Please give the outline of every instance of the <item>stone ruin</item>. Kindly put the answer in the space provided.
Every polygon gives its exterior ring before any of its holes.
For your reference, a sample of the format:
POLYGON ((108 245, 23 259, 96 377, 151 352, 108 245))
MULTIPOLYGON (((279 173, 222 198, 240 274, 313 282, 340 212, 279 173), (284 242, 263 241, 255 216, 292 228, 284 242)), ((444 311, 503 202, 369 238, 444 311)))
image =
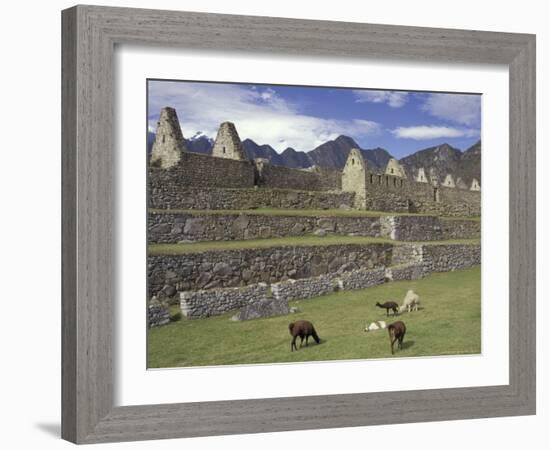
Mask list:
POLYGON ((247 156, 234 124, 230 122, 223 122, 219 128, 212 152, 212 156, 220 158, 239 160, 246 160, 247 156))
POLYGON ((452 188, 455 188, 456 186, 455 182, 451 174, 447 174, 442 184, 444 186, 452 188))
POLYGON ((186 151, 185 143, 177 115, 176 110, 170 107, 164 107, 161 112, 157 127, 155 139, 152 149, 150 164, 154 166, 158 166, 164 169, 168 169, 178 164, 181 158, 181 153, 186 151))
POLYGON ((175 109, 166 106, 161 112, 151 158, 149 204, 157 208, 180 208, 204 209, 206 204, 211 209, 247 209, 251 201, 264 207, 287 205, 291 203, 298 208, 320 209, 341 207, 383 211, 453 215, 479 215, 480 205, 480 184, 474 179, 469 189, 467 184, 447 174, 442 184, 433 168, 417 168, 417 173, 408 179, 405 171, 397 159, 391 158, 383 172, 370 171, 360 149, 351 149, 343 170, 314 168, 309 170, 297 169, 276 165, 266 160, 258 159, 253 162, 249 160, 234 124, 226 121, 220 125, 211 155, 187 152, 175 109), (196 193, 189 194, 189 189, 200 189, 200 196, 196 193), (241 189, 238 194, 228 189, 241 189))
POLYGON ((406 175, 404 170, 400 163, 395 159, 394 158, 390 158, 386 166, 385 173, 387 175, 391 175, 402 178, 406 178, 406 175))
MULTIPOLYGON (((159 209, 251 209, 260 207, 320 209, 353 208, 398 212, 424 212, 435 215, 445 212, 449 215, 479 215, 480 194, 478 180, 473 180, 469 190, 451 189, 455 184, 449 174, 441 187, 431 168, 419 168, 417 174, 408 179, 398 160, 390 160, 384 172, 370 171, 361 149, 351 149, 343 171, 301 170, 275 166, 264 160, 249 161, 234 124, 227 122, 221 123, 211 155, 187 152, 175 109, 162 108, 151 158, 149 197, 167 199, 159 209), (190 198, 193 206, 182 206, 182 200, 190 198)), ((341 290, 361 289, 393 280, 417 279, 435 271, 448 271, 480 264, 480 245, 421 245, 410 251, 402 244, 376 243, 358 247, 352 252, 342 246, 297 247, 283 251, 279 248, 198 253, 182 256, 148 255, 148 294, 176 298, 179 292, 181 314, 188 318, 199 318, 239 310, 234 320, 245 320, 289 313, 288 301, 311 298, 341 290)), ((432 216, 330 217, 276 217, 240 214, 236 218, 219 215, 200 214, 182 218, 171 215, 148 216, 149 236, 161 236, 151 242, 192 242, 196 240, 234 240, 302 235, 318 232, 373 236, 409 241, 440 237, 444 226, 461 234, 461 221, 443 222, 432 216)), ((165 325, 171 321, 167 303, 153 296, 148 306, 148 323, 150 327, 165 325)))
POLYGON ((424 183, 428 183, 428 179, 425 173, 425 171, 423 167, 419 168, 416 176, 415 179, 416 182, 424 183))
POLYGON ((156 296, 153 296, 149 302, 148 307, 148 327, 151 328, 168 324, 170 321, 170 314, 167 306, 162 303, 156 296))
POLYGON ((342 191, 355 192, 355 207, 357 208, 364 209, 366 203, 367 173, 367 165, 359 149, 354 148, 350 152, 342 173, 342 191))
POLYGON ((468 189, 468 187, 466 183, 465 183, 461 177, 458 177, 456 180, 456 187, 460 189, 468 189))

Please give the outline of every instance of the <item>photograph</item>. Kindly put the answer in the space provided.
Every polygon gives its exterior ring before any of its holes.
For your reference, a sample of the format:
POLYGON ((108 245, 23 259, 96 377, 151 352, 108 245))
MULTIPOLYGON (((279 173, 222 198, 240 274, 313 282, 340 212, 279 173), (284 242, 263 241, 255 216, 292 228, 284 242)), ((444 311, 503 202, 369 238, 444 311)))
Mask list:
POLYGON ((147 368, 164 368, 481 354, 481 94, 352 88, 148 79, 146 150, 148 178, 147 207, 147 368))

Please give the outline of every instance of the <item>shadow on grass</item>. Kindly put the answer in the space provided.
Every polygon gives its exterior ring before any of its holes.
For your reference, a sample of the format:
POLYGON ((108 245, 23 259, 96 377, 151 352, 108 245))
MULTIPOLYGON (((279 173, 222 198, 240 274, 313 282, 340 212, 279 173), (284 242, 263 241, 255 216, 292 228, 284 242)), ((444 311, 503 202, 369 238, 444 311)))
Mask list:
POLYGON ((319 345, 321 345, 327 342, 327 340, 325 339, 320 339, 320 342, 318 343, 314 343, 316 342, 311 343, 311 341, 307 346, 304 342, 303 346, 299 345, 298 346, 298 351, 302 350, 303 349, 314 348, 319 345))
POLYGON ((409 341, 404 341, 402 344, 402 350, 405 350, 413 346, 414 346, 415 342, 414 340, 407 340, 409 341))

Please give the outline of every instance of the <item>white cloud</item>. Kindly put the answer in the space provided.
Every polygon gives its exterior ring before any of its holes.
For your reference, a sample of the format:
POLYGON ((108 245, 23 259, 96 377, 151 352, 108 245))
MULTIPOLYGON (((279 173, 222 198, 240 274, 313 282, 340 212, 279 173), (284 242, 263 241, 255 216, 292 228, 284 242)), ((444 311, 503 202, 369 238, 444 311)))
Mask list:
POLYGON ((455 94, 429 94, 420 108, 422 110, 435 117, 467 126, 471 126, 480 127, 481 113, 481 95, 455 94))
POLYGON ((462 129, 444 126, 413 126, 409 127, 399 127, 391 131, 396 138, 422 140, 445 138, 474 137, 479 135, 479 130, 471 129, 462 129))
MULTIPOLYGON (((150 113, 158 114, 163 106, 170 106, 176 109, 184 137, 189 137, 200 131, 210 137, 215 138, 219 124, 224 121, 234 122, 241 139, 249 138, 260 144, 269 144, 279 152, 290 146, 298 150, 308 151, 321 144, 342 134, 350 135, 356 139, 381 132, 380 124, 365 119, 345 120, 325 119, 301 113, 298 107, 279 96, 275 90, 261 87, 253 88, 241 85, 201 83, 163 82, 149 82, 150 113)), ((152 120, 148 125, 156 129, 156 123, 152 120)))
POLYGON ((408 99, 408 92, 391 91, 359 90, 354 90, 355 101, 358 103, 387 103, 390 107, 395 108, 399 108, 403 106, 407 103, 408 99))

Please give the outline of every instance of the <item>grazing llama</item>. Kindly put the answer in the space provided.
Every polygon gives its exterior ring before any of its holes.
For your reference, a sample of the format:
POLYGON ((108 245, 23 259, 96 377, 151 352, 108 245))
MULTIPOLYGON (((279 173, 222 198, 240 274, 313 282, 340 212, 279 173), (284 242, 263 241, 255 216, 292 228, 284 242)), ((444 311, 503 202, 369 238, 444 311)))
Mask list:
POLYGON ((291 352, 295 349, 298 350, 296 345, 296 341, 297 337, 300 337, 300 346, 301 348, 305 337, 307 347, 309 338, 311 335, 317 344, 320 344, 320 339, 312 323, 308 321, 304 320, 299 320, 289 324, 289 332, 292 337, 291 346, 291 352))
POLYGON ((420 297, 412 290, 408 290, 404 299, 402 305, 399 309, 400 312, 407 310, 407 312, 416 311, 418 311, 418 307, 420 303, 420 297))
POLYGON ((378 302, 376 304, 377 307, 384 309, 386 309, 387 316, 389 316, 389 310, 393 310, 393 315, 396 315, 398 311, 399 306, 396 302, 392 301, 388 301, 382 304, 378 302))
POLYGON ((405 324, 401 321, 396 321, 396 322, 389 324, 387 327, 389 335, 392 355, 394 354, 394 345, 397 340, 398 343, 398 349, 401 350, 402 348, 402 343, 406 332, 406 328, 405 324))

